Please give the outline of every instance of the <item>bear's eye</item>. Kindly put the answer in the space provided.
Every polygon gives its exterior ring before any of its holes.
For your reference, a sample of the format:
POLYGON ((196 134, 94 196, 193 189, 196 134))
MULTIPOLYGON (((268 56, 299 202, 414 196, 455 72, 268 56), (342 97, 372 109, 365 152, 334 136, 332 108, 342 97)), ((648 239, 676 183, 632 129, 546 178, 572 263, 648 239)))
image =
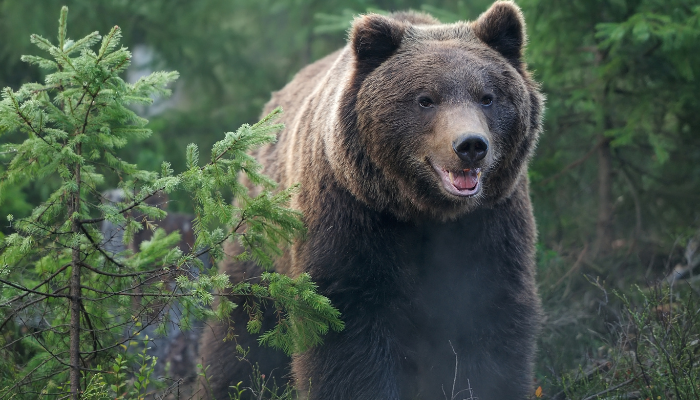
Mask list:
POLYGON ((493 102, 493 97, 490 95, 484 95, 480 101, 480 104, 485 107, 491 106, 493 102))
POLYGON ((429 108, 433 107, 434 103, 433 100, 427 97, 422 97, 418 99, 418 101, 419 105, 423 108, 429 108))

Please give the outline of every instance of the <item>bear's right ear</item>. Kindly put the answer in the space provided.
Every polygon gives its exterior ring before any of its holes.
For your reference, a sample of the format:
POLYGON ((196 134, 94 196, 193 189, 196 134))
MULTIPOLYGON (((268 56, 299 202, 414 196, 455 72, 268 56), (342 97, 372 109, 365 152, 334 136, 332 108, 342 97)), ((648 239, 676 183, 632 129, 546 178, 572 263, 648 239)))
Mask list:
POLYGON ((389 58, 399 47, 407 27, 407 23, 402 21, 376 14, 369 14, 356 18, 351 29, 349 40, 351 44, 351 48, 356 58, 356 66, 361 76, 367 74, 376 68, 389 58))

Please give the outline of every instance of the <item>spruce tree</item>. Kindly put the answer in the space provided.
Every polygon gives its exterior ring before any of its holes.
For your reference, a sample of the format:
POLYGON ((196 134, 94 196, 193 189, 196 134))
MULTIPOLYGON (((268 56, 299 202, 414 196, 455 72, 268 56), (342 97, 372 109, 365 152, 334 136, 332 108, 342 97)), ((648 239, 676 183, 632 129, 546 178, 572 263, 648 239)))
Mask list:
MULTIPOLYGON (((282 248, 303 230, 298 213, 286 207, 293 190, 275 190, 275 182, 260 173, 261 165, 247 153, 250 149, 273 141, 281 126, 273 122, 281 111, 277 110, 256 124, 230 132, 212 147, 210 160, 200 166, 198 148, 192 143, 186 150, 186 171, 177 175, 166 161, 159 172, 144 170, 118 157, 115 151, 151 134, 145 123, 129 106, 150 103, 155 95, 168 95, 167 85, 178 77, 177 72, 155 72, 129 85, 120 76, 128 67, 132 54, 120 44, 120 30, 117 25, 104 37, 94 32, 76 42, 67 38, 67 7, 60 14, 57 44, 35 34, 30 40, 51 57, 26 56, 22 59, 47 71, 45 82, 25 84, 19 90, 3 89, 0 104, 0 135, 13 138, 23 135, 24 141, 1 144, 0 157, 7 162, 0 181, 0 192, 22 181, 57 187, 29 216, 5 216, 13 232, 0 240, 0 399, 21 393, 23 398, 53 396, 80 399, 82 390, 111 364, 120 372, 123 367, 122 349, 148 326, 157 325, 164 331, 170 307, 180 307, 183 316, 179 323, 187 326, 192 318, 226 318, 235 304, 223 295, 215 308, 211 305, 218 293, 248 297, 255 311, 265 302, 279 310, 279 325, 261 336, 261 341, 289 352, 301 351, 319 342, 327 329, 343 329, 338 313, 323 296, 319 296, 307 274, 293 279, 270 272, 263 274, 259 284, 229 281, 228 276, 205 270, 200 258, 206 255, 216 262, 224 257, 222 245, 229 240, 239 241, 243 252, 235 257, 270 267, 282 248), (195 244, 190 252, 178 250, 179 233, 167 234, 156 226, 167 212, 148 203, 148 199, 178 190, 190 192, 195 213, 195 244), (128 244, 139 230, 153 229, 153 236, 138 248, 113 254, 98 225, 106 220, 123 229, 123 241, 128 244), (117 181, 124 199, 115 203, 104 196, 106 178, 117 181), (238 178, 242 174, 263 190, 254 198, 238 178)), ((253 313, 247 328, 252 332, 260 331, 260 312, 253 313)), ((113 384, 111 398, 123 398, 124 391, 113 384)), ((135 381, 133 389, 141 393, 145 382, 135 381)))

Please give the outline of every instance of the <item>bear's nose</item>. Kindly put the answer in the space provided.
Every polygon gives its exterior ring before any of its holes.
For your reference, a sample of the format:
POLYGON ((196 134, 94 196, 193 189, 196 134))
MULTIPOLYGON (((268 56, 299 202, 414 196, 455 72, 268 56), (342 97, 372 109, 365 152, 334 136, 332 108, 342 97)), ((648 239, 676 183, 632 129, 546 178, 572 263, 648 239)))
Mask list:
POLYGON ((486 156, 488 149, 488 141, 484 136, 470 133, 462 135, 453 141, 452 145, 453 149, 460 159, 472 163, 482 160, 486 156))

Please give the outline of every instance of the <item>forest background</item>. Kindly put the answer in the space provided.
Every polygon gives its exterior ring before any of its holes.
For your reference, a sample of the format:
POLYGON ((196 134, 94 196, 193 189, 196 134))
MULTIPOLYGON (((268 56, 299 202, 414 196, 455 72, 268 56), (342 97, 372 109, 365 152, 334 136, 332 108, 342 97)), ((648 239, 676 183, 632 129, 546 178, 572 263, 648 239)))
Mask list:
MULTIPOLYGON (((548 99, 544 133, 530 168, 531 191, 539 230, 538 279, 547 315, 538 356, 538 379, 559 379, 567 371, 599 365, 619 343, 625 301, 615 301, 615 289, 633 296, 635 283, 642 294, 673 271, 690 275, 699 258, 700 198, 700 7, 695 0, 520 0, 530 37, 526 58, 548 99)), ((119 151, 123 158, 149 170, 157 170, 164 159, 171 162, 177 174, 185 165, 184 147, 193 141, 208 149, 223 132, 257 120, 272 91, 281 88, 302 67, 344 45, 351 18, 359 13, 412 9, 430 12, 444 22, 474 19, 489 6, 491 0, 451 1, 288 0, 106 1, 0 0, 0 87, 18 88, 23 83, 43 80, 40 70, 20 62, 21 55, 38 53, 28 39, 33 32, 52 39, 60 5, 70 6, 71 37, 79 38, 93 31, 107 32, 118 24, 135 56, 127 77, 130 82, 153 70, 178 70, 181 77, 173 89, 174 96, 137 111, 150 120, 153 137, 119 151)), ((48 181, 16 186, 3 193, 0 214, 21 218, 56 188, 48 181)), ((174 196, 169 203, 170 211, 190 212, 189 203, 174 196)), ((690 294, 699 285, 691 278, 685 286, 690 294)), ((13 230, 3 223, 0 236, 13 230)), ((116 182, 105 182, 105 190, 116 186, 116 182)), ((4 136, 2 142, 18 139, 4 136)))

